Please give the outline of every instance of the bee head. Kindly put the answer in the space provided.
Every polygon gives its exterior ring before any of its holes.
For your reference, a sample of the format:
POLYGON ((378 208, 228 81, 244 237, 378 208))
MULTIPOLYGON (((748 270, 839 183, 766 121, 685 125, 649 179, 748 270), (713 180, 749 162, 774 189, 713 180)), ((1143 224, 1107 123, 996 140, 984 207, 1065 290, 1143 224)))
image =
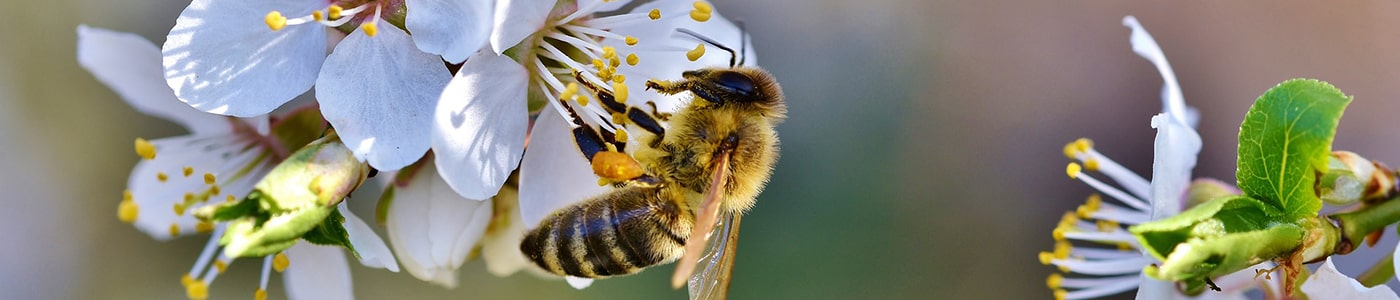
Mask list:
POLYGON ((691 90, 701 98, 716 104, 722 105, 728 102, 737 102, 742 103, 755 101, 757 97, 756 84, 752 78, 742 73, 724 68, 709 68, 697 70, 687 71, 682 74, 684 78, 699 83, 691 90))

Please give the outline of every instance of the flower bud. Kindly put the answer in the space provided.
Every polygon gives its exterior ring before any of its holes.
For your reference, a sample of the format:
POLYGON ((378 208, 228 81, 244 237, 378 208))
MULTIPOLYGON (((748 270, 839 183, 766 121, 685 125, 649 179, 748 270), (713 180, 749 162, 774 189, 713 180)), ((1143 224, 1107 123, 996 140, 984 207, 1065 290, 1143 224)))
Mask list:
POLYGON ((1316 190, 1320 199, 1330 204, 1339 205, 1347 205, 1362 201, 1385 199, 1394 190, 1396 177, 1394 171, 1378 163, 1373 162, 1352 152, 1346 151, 1334 151, 1329 158, 1327 169, 1321 172, 1318 177, 1316 190))

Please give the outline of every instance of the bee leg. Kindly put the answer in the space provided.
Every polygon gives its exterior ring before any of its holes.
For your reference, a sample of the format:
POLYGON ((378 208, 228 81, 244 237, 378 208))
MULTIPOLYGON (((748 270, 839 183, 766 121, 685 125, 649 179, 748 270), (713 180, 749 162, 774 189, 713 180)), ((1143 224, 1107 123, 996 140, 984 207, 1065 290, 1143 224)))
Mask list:
POLYGON ((583 77, 581 72, 575 70, 574 77, 578 83, 591 90, 596 94, 599 101, 609 113, 622 113, 627 111, 628 107, 627 105, 616 100, 614 94, 606 90, 600 88, 584 78, 583 77))

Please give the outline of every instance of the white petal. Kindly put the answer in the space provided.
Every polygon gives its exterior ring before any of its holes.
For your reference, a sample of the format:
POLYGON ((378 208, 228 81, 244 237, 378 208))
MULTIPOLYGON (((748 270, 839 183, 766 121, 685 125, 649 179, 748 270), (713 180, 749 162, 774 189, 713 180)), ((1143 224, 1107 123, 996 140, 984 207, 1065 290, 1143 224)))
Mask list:
POLYGON ((472 199, 486 199, 495 195, 510 174, 518 165, 522 155, 529 122, 526 97, 528 75, 523 67, 506 57, 483 51, 466 61, 462 68, 443 91, 437 107, 433 125, 432 146, 439 172, 449 185, 462 196, 472 199))
POLYGON ((353 287, 349 266, 340 247, 332 246, 322 246, 301 242, 286 250, 286 254, 290 263, 287 268, 282 274, 289 299, 353 299, 353 287))
POLYGON ((504 218, 491 221, 495 225, 505 224, 502 228, 489 227, 481 242, 481 256, 489 273, 502 277, 509 276, 522 269, 528 268, 532 264, 520 249, 520 244, 526 231, 524 224, 520 219, 518 204, 518 191, 511 187, 503 190, 492 200, 495 207, 506 207, 501 210, 502 216, 493 216, 493 218, 504 218))
POLYGON ((490 39, 491 46, 496 54, 500 54, 519 43, 526 37, 543 28, 546 18, 555 4, 556 0, 499 0, 494 10, 494 22, 490 39))
POLYGON ((547 111, 539 115, 532 131, 531 142, 524 155, 520 173, 520 194, 519 202, 522 219, 526 228, 534 228, 548 215, 558 209, 602 193, 609 189, 597 185, 597 177, 593 174, 590 164, 577 147, 568 124, 558 114, 547 111))
POLYGON ((1123 25, 1132 29, 1130 40, 1134 52, 1153 63, 1162 75, 1164 82, 1162 95, 1163 107, 1163 112, 1169 113, 1182 124, 1194 124, 1188 120, 1188 114, 1181 90, 1174 72, 1158 44, 1147 31, 1143 28, 1134 16, 1126 16, 1123 20, 1123 25))
POLYGON ((1201 138, 1193 129, 1184 123, 1180 123, 1168 113, 1163 113, 1152 118, 1152 126, 1158 130, 1154 143, 1154 154, 1151 186, 1152 190, 1152 206, 1151 219, 1156 220, 1179 213, 1182 208, 1186 190, 1190 183, 1191 174, 1202 146, 1201 138))
POLYGON ((491 218, 492 209, 490 201, 479 201, 463 198, 449 188, 436 173, 433 164, 424 164, 403 186, 395 185, 395 192, 386 217, 386 231, 399 258, 408 272, 419 279, 450 287, 457 285, 456 270, 463 264, 473 248, 482 237, 491 218))
POLYGON ((408 12, 406 17, 405 26, 412 33, 418 48, 425 52, 442 55, 445 60, 452 63, 460 63, 473 53, 482 48, 487 42, 492 24, 493 10, 492 1, 476 0, 407 0, 408 12))
POLYGON ((162 48, 164 73, 167 83, 181 100, 200 110, 213 113, 244 117, 265 114, 308 90, 314 82, 325 57, 326 41, 325 27, 317 25, 288 26, 273 32, 263 21, 266 14, 275 10, 290 18, 309 14, 324 4, 317 1, 256 0, 234 1, 194 0, 178 17, 162 48))
POLYGON ((377 36, 369 37, 361 29, 357 29, 338 45, 327 60, 317 84, 316 94, 325 119, 331 123, 347 146, 353 150, 356 156, 382 171, 396 170, 416 161, 429 149, 431 116, 442 89, 451 78, 439 57, 418 50, 405 32, 382 21, 377 36))
POLYGON ((219 194, 208 196, 209 203, 221 203, 230 195, 240 199, 252 190, 253 185, 272 167, 271 159, 265 159, 247 173, 240 172, 266 152, 260 147, 246 147, 252 142, 246 142, 233 135, 192 135, 152 140, 158 155, 152 160, 142 160, 134 168, 128 180, 128 188, 138 209, 138 216, 134 223, 137 228, 158 240, 167 240, 171 238, 171 224, 179 228, 177 236, 195 233, 195 226, 198 222, 191 212, 198 207, 203 206, 205 202, 198 202, 186 209, 182 215, 177 215, 173 207, 178 203, 185 203, 186 193, 198 197, 210 191, 210 185, 205 183, 204 173, 212 173, 219 184, 219 194), (190 167, 193 171, 190 176, 184 176, 184 167, 190 167), (158 174, 165 174, 166 181, 159 181, 158 174))
POLYGON ((386 269, 397 273, 399 269, 392 253, 380 237, 374 233, 373 229, 349 210, 345 201, 338 206, 338 211, 345 217, 344 225, 349 236, 350 241, 359 255, 361 264, 369 267, 386 269))
POLYGON ((198 111, 178 100, 162 75, 160 50, 152 43, 139 35, 79 25, 78 30, 78 62, 99 80, 112 89, 136 110, 146 114, 163 118, 180 124, 194 133, 228 132, 231 128, 226 117, 198 111))
POLYGON ((1383 285, 1367 288, 1354 279, 1337 271, 1330 257, 1317 270, 1312 276, 1308 278, 1301 287, 1301 291, 1308 295, 1310 299, 1318 300, 1337 299, 1362 300, 1375 299, 1400 299, 1400 297, 1387 286, 1383 285))
POLYGON ((629 0, 582 0, 578 1, 578 7, 591 7, 595 5, 597 6, 592 9, 592 12, 609 12, 617 10, 633 2, 629 0))
POLYGON ((566 282, 572 287, 576 289, 583 289, 588 287, 592 284, 594 280, 589 278, 583 278, 571 276, 565 276, 566 282))

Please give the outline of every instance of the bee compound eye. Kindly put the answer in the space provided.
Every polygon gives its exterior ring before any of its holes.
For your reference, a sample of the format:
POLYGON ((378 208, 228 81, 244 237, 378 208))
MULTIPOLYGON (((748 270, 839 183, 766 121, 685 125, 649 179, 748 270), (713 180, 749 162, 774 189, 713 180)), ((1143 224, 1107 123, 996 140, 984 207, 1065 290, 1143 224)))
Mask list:
POLYGON ((721 87, 725 88, 737 94, 744 96, 753 96, 755 91, 755 83, 750 77, 741 73, 732 71, 723 71, 715 76, 715 83, 721 87))

